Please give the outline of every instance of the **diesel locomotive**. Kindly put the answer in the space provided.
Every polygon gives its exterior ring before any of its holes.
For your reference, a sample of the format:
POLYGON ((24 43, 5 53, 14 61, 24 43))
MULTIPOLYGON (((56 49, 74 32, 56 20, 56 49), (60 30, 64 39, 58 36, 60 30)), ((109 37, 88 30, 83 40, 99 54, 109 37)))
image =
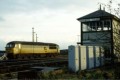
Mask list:
POLYGON ((38 42, 34 42, 20 41, 12 41, 8 43, 7 42, 6 48, 7 58, 10 59, 18 59, 33 58, 31 59, 36 58, 43 56, 55 56, 59 54, 60 53, 59 46, 58 45, 54 43, 50 43, 38 42))

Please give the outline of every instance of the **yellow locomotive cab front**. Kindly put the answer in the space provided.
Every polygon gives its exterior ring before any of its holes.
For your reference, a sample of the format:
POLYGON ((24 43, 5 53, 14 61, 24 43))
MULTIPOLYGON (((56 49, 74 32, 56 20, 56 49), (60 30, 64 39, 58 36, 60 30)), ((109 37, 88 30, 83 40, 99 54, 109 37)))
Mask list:
POLYGON ((17 45, 13 43, 9 43, 6 45, 6 49, 7 57, 12 59, 13 57, 14 59, 14 55, 18 53, 18 51, 16 47, 17 47, 17 45))

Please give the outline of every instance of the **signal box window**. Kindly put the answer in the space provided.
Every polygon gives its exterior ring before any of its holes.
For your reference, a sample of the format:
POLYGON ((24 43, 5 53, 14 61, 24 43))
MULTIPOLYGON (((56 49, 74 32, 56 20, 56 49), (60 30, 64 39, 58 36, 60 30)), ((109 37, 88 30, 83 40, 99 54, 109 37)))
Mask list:
POLYGON ((97 21, 87 22, 83 22, 82 25, 82 30, 83 32, 96 31, 100 31, 111 30, 111 25, 110 27, 111 23, 110 25, 110 20, 103 20, 101 21, 97 21))

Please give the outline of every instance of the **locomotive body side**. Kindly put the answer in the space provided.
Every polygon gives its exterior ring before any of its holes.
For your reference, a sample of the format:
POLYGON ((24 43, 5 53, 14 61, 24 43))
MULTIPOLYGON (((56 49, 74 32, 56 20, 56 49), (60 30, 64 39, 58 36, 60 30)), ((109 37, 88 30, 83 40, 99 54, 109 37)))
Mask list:
POLYGON ((41 45, 24 45, 22 44, 21 50, 21 54, 42 54, 47 53, 47 47, 49 46, 41 45))
POLYGON ((6 47, 6 52, 8 55, 7 56, 11 58, 15 58, 19 56, 28 56, 32 55, 30 56, 37 55, 35 56, 40 55, 56 55, 60 53, 59 46, 56 44, 51 43, 47 43, 33 42, 22 42, 18 41, 20 42, 16 41, 15 41, 8 43, 6 47))

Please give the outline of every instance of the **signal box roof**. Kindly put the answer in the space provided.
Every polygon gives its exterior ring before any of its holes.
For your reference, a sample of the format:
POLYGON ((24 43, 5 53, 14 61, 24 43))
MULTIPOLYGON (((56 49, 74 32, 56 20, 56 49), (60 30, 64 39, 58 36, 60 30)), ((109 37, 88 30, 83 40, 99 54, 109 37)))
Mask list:
POLYGON ((82 17, 78 18, 77 20, 87 19, 96 18, 113 18, 120 21, 120 19, 114 15, 109 13, 104 10, 98 10, 96 11, 82 17))

